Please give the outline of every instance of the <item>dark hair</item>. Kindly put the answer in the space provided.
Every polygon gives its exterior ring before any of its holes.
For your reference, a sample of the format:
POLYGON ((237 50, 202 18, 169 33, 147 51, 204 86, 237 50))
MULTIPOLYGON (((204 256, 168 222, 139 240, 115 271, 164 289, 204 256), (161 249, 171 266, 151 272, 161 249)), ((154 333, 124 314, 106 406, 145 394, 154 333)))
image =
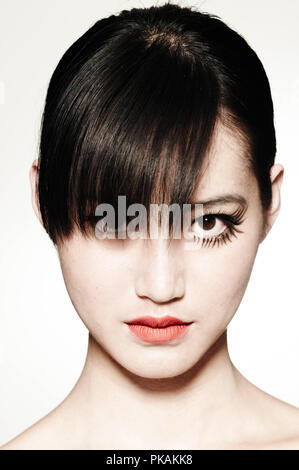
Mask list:
POLYGON ((89 214, 94 214, 96 206, 102 202, 111 204, 116 208, 118 195, 126 195, 127 205, 138 202, 149 208, 149 203, 188 204, 196 186, 203 160, 211 143, 215 126, 220 119, 237 132, 245 145, 247 162, 258 182, 262 207, 266 210, 271 202, 271 185, 269 171, 276 155, 276 144, 271 93, 266 73, 260 60, 244 39, 220 20, 217 16, 169 3, 159 6, 126 10, 98 21, 70 46, 59 62, 52 76, 48 87, 40 134, 38 196, 44 227, 54 243, 69 237, 75 224, 84 236, 88 235, 89 214))

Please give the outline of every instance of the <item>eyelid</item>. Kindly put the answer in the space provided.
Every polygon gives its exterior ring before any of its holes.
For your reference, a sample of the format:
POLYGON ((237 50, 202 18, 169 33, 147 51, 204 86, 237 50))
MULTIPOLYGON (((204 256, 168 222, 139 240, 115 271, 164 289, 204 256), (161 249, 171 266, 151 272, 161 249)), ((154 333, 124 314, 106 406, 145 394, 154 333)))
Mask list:
POLYGON ((213 215, 220 218, 220 217, 224 220, 230 221, 234 221, 237 224, 242 223, 244 219, 243 218, 244 215, 247 210, 247 206, 241 205, 240 205, 233 211, 227 211, 219 209, 217 212, 217 210, 209 209, 209 210, 204 208, 203 210, 203 214, 200 214, 199 217, 209 215, 213 215))
POLYGON ((206 216, 213 216, 217 219, 219 219, 225 223, 227 225, 231 224, 235 224, 237 225, 240 223, 239 218, 232 214, 228 214, 221 212, 215 212, 207 211, 207 212, 197 216, 192 219, 191 220, 191 225, 193 225, 196 221, 201 219, 206 216))

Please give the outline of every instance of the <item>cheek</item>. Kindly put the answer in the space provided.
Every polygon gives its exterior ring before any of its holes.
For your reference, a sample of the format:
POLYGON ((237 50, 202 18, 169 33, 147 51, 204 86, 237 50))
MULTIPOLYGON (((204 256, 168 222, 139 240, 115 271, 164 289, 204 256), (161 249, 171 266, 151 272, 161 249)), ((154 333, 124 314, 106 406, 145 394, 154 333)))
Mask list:
POLYGON ((102 323, 105 318, 110 322, 113 313, 121 297, 116 294, 116 285, 118 293, 124 292, 126 288, 126 277, 122 271, 119 261, 119 256, 115 256, 106 250, 79 250, 74 248, 66 253, 60 255, 60 259, 62 272, 67 291, 74 307, 80 317, 87 327, 95 324, 102 323))
POLYGON ((193 304, 195 302, 197 306, 196 317, 206 331, 219 328, 219 332, 223 331, 230 321, 238 308, 246 289, 252 270, 258 246, 256 233, 248 234, 233 240, 230 244, 224 245, 206 250, 198 253, 196 267, 192 272, 192 291, 194 294, 193 304))

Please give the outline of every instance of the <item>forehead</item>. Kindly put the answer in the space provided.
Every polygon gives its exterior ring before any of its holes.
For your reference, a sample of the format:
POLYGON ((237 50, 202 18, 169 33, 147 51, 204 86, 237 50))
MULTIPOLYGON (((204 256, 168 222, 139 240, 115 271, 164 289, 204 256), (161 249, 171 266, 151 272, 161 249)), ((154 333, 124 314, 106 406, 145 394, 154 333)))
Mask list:
POLYGON ((220 124, 217 124, 211 146, 203 163, 196 188, 196 200, 205 199, 210 196, 214 196, 219 193, 246 193, 252 189, 256 184, 256 180, 251 169, 245 142, 238 133, 220 124))

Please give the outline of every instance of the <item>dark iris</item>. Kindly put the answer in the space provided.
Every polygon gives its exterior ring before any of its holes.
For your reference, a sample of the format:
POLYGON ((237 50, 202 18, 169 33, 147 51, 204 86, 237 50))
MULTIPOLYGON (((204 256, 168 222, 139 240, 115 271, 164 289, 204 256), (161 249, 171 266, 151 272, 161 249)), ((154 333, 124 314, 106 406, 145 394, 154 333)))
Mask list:
POLYGON ((211 230, 215 225, 216 217, 213 215, 206 215, 202 217, 204 218, 203 219, 202 224, 203 229, 207 230, 211 230))

